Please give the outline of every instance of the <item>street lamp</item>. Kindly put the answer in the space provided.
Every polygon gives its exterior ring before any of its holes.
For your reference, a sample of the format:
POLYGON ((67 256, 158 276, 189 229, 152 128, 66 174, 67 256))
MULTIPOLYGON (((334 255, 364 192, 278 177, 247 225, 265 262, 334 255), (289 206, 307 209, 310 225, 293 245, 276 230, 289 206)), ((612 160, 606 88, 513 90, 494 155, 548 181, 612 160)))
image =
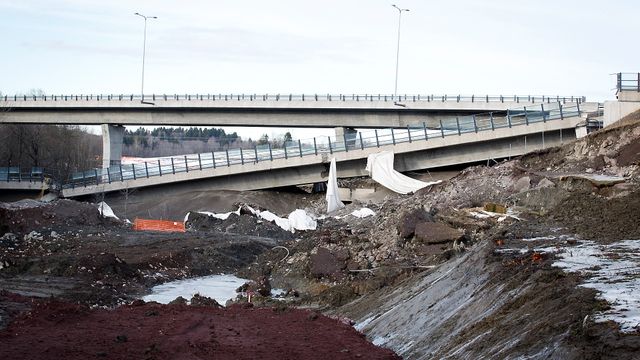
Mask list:
POLYGON ((146 44, 146 35, 147 23, 147 19, 157 19, 157 17, 155 16, 146 16, 137 12, 133 15, 141 16, 144 20, 144 32, 143 49, 142 66, 141 97, 141 101, 144 102, 144 75, 145 66, 146 44))
POLYGON ((394 95, 394 99, 397 95, 398 76, 399 62, 400 41, 401 19, 402 12, 407 12, 411 10, 407 9, 404 9, 399 7, 394 4, 391 6, 398 10, 399 14, 398 25, 398 31, 397 48, 396 65, 395 80, 394 95))

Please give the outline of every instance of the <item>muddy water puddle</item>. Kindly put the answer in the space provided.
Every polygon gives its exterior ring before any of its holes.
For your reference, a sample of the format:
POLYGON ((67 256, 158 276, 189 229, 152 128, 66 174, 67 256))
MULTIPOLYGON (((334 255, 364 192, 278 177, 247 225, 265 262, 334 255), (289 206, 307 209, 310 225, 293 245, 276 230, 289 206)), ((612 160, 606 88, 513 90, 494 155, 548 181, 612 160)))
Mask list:
POLYGON ((227 300, 233 299, 237 296, 236 289, 248 281, 230 274, 221 274, 174 281, 155 286, 151 289, 152 293, 141 298, 145 301, 153 301, 164 304, 168 303, 180 296, 186 299, 190 299, 193 295, 197 294, 215 299, 219 303, 224 305, 227 300))

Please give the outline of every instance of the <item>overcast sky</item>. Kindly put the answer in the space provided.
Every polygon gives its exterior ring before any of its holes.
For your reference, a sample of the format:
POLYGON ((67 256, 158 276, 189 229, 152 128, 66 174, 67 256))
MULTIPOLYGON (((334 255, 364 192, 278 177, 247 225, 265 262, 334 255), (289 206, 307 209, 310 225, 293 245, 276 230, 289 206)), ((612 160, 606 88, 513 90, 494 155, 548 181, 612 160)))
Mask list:
MULTIPOLYGON (((395 70, 398 12, 390 6, 396 0, 334 0, 312 1, 274 0, 214 1, 210 0, 156 1, 22 0, 0 0, 0 29, 3 44, 0 59, 0 91, 8 95, 41 88, 47 94, 140 93, 143 34, 143 20, 133 12, 159 17, 148 22, 145 93, 376 93, 393 93, 395 70)), ((548 0, 526 1, 504 0, 458 0, 454 1, 400 0, 396 3, 412 11, 403 13, 398 93, 425 94, 583 95, 595 102, 614 97, 614 72, 639 72, 640 48, 637 43, 640 2, 636 0, 548 0)))

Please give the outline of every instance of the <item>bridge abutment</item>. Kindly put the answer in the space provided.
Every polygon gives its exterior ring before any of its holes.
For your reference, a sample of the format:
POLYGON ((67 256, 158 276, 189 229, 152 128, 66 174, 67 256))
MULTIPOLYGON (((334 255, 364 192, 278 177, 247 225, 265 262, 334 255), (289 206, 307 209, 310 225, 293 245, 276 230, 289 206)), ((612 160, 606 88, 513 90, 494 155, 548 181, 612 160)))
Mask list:
POLYGON ((125 127, 121 125, 102 124, 103 154, 103 168, 107 168, 113 165, 118 165, 121 163, 124 133, 125 131, 125 127))

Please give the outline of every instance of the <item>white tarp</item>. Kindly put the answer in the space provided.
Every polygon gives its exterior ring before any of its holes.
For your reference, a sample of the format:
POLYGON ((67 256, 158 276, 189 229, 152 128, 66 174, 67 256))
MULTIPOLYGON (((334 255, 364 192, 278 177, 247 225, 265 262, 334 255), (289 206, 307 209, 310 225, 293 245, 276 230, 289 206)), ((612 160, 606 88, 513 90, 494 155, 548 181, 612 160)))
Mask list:
POLYGON ((393 166, 394 162, 394 153, 390 151, 384 151, 379 153, 368 155, 366 169, 374 181, 397 193, 404 194, 416 191, 427 186, 439 183, 441 181, 431 182, 425 182, 413 179, 402 174, 394 170, 393 166))
POLYGON ((104 217, 108 217, 113 218, 120 220, 119 219, 112 210, 109 205, 104 202, 101 202, 97 204, 99 213, 104 217))
POLYGON ((329 175, 326 194, 327 208, 327 212, 330 213, 345 206, 339 198, 338 191, 337 179, 336 164, 335 158, 332 158, 330 165, 329 175))
MULTIPOLYGON (((317 221, 307 214, 306 211, 299 209, 295 210, 288 215, 288 218, 282 218, 269 211, 259 211, 247 205, 244 207, 259 218, 274 223, 281 228, 287 231, 295 232, 295 230, 315 230, 317 227, 317 221)), ((198 213, 210 216, 218 219, 225 220, 232 214, 240 215, 241 207, 237 211, 224 213, 198 212, 198 213)), ((184 221, 187 222, 189 218, 190 213, 187 213, 184 221)))

